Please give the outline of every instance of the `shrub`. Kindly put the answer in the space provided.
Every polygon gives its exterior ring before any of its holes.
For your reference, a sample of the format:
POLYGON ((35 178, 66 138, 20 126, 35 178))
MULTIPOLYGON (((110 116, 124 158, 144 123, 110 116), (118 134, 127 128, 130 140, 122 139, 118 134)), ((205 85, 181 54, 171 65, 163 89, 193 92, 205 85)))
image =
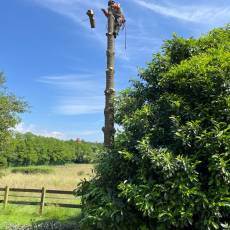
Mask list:
POLYGON ((1 156, 0 154, 0 168, 4 168, 7 167, 7 163, 8 163, 6 158, 1 156))
POLYGON ((85 172, 81 170, 82 171, 77 172, 77 175, 80 176, 84 175, 85 173, 85 172))
POLYGON ((32 174, 49 174, 53 172, 53 169, 49 167, 39 166, 41 167, 37 166, 29 166, 27 167, 18 167, 11 169, 11 172, 14 173, 32 174))
POLYGON ((103 154, 96 170, 96 177, 88 182, 84 180, 76 193, 82 195, 83 215, 82 226, 86 229, 154 229, 158 230, 183 229, 230 229, 230 223, 230 66, 230 25, 225 28, 215 29, 207 35, 197 39, 184 39, 174 35, 173 39, 164 43, 161 53, 154 55, 152 62, 148 64, 147 68, 140 71, 140 81, 133 81, 132 86, 126 90, 117 98, 116 113, 116 122, 123 127, 123 131, 117 134, 114 146, 111 150, 103 154))

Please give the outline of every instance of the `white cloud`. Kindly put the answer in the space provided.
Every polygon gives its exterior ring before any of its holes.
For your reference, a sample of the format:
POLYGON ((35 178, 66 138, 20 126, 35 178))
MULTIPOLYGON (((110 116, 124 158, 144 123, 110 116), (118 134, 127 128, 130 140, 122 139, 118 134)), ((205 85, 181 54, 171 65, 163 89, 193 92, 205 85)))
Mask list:
POLYGON ((199 23, 202 24, 206 24, 227 23, 230 19, 230 7, 219 7, 208 5, 203 5, 199 4, 195 5, 173 5, 170 3, 163 5, 157 4, 153 2, 155 1, 138 0, 134 0, 137 4, 143 7, 165 16, 173 17, 182 20, 199 23))
POLYGON ((50 131, 38 128, 36 125, 32 124, 26 125, 25 123, 21 123, 16 126, 15 131, 22 133, 25 133, 30 132, 36 135, 42 135, 40 136, 51 137, 61 139, 65 139, 65 134, 59 131, 50 131))
POLYGON ((96 74, 70 74, 62 75, 46 76, 40 77, 37 81, 41 83, 48 84, 48 85, 56 87, 66 92, 74 91, 76 93, 80 94, 80 92, 86 93, 87 92, 91 92, 91 94, 96 91, 100 90, 102 88, 102 84, 100 83, 100 79, 97 77, 101 75, 100 73, 96 74))
MULTIPOLYGON (((105 36, 106 32, 106 20, 104 16, 101 11, 101 8, 107 8, 107 2, 103 0, 45 0, 31 0, 39 5, 59 14, 72 20, 77 26, 83 28, 85 32, 82 36, 90 37, 90 39, 95 40, 105 51, 106 45, 106 40, 105 36), (89 9, 93 9, 95 14, 96 22, 96 29, 91 29, 87 18, 86 11, 89 9)), ((116 44, 115 48, 116 56, 117 58, 122 60, 128 62, 130 61, 130 57, 129 52, 125 51, 124 39, 121 38, 116 40, 116 44)), ((135 23, 135 21, 130 18, 128 23, 135 23)), ((119 34, 124 37, 124 31, 119 34)))
POLYGON ((15 127, 15 130, 22 133, 31 132, 35 129, 35 126, 31 124, 27 126, 26 127, 24 123, 21 123, 19 124, 15 127))
POLYGON ((34 124, 30 124, 28 125, 24 123, 19 123, 14 130, 17 132, 24 133, 30 132, 36 135, 48 137, 51 137, 63 140, 68 140, 72 139, 75 140, 76 138, 85 139, 91 141, 96 141, 100 142, 102 139, 102 131, 100 130, 91 130, 85 129, 87 130, 73 131, 68 132, 54 131, 46 130, 42 129, 34 124))
MULTIPOLYGON (((151 31, 158 31, 160 25, 151 20, 150 23, 144 14, 138 14, 135 12, 140 12, 140 6, 145 10, 150 10, 156 13, 188 22, 194 22, 203 25, 209 29, 210 27, 223 25, 230 21, 230 6, 217 5, 214 0, 209 2, 203 0, 201 1, 194 1, 189 3, 178 1, 173 1, 163 0, 159 1, 153 0, 126 0, 126 14, 128 30, 127 31, 127 51, 124 47, 124 32, 120 34, 119 38, 116 41, 116 57, 121 61, 133 64, 136 59, 143 55, 150 56, 150 52, 157 51, 164 37, 157 37, 157 34, 154 39, 151 31)), ((104 51, 106 47, 106 40, 105 36, 106 30, 106 20, 100 9, 107 6, 107 1, 103 0, 31 0, 36 4, 46 8, 63 16, 73 21, 76 25, 76 29, 83 28, 82 36, 89 37, 93 42, 98 43, 100 48, 104 51), (96 29, 92 30, 89 25, 86 14, 86 11, 91 8, 95 11, 96 19, 96 29)), ((197 27, 191 26, 190 30, 196 31, 197 27)), ((202 31, 198 28, 199 34, 202 31)))
MULTIPOLYGON (((92 30, 90 27, 89 22, 88 22, 86 13, 88 9, 93 9, 98 16, 100 9, 106 6, 103 0, 92 1, 90 0, 33 0, 33 2, 50 10, 66 17, 72 20, 78 25, 79 25, 85 29, 87 33, 86 35, 91 36, 96 39, 102 44, 104 44, 104 37, 105 31, 103 34, 102 29, 105 29, 105 27, 100 26, 99 30, 92 30)), ((102 21, 102 17, 97 17, 97 23, 97 27, 103 23, 98 23, 102 21)), ((101 12, 100 13, 102 16, 101 12)))
POLYGON ((76 96, 75 98, 69 97, 65 97, 60 101, 58 106, 56 108, 55 106, 55 111, 61 114, 66 115, 77 115, 88 114, 103 113, 104 103, 104 97, 100 96, 92 96, 78 97, 76 96))
POLYGON ((100 81, 97 76, 102 74, 98 74, 94 75, 86 74, 71 74, 67 75, 47 76, 42 77, 38 79, 38 82, 49 85, 56 88, 57 96, 56 94, 57 103, 52 110, 56 113, 66 115, 79 115, 86 114, 103 113, 104 101, 103 90, 104 92, 104 82, 100 81))

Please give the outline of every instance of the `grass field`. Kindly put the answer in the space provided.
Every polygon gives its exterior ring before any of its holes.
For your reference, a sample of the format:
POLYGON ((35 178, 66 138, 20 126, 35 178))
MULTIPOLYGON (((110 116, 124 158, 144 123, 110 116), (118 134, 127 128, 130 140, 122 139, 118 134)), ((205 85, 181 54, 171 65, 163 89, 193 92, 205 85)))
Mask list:
MULTIPOLYGON (((49 174, 39 173, 34 174, 16 173, 12 173, 12 169, 16 168, 10 168, 6 169, 2 172, 4 176, 0 178, 0 187, 4 187, 7 185, 12 188, 39 188, 46 187, 47 189, 68 190, 72 191, 76 188, 78 183, 84 178, 89 179, 92 175, 93 165, 87 164, 75 164, 77 165, 54 166, 49 166, 50 170, 49 174)), ((38 213, 39 207, 37 206, 21 206, 13 205, 9 204, 7 208, 4 210, 2 205, 0 205, 0 230, 5 230, 7 225, 8 226, 11 224, 23 225, 27 225, 36 222, 51 221, 51 220, 64 222, 72 222, 77 221, 80 215, 80 209, 73 209, 53 207, 45 207, 45 211, 41 217, 38 213)), ((74 200, 70 202, 73 203, 80 203, 80 200, 73 197, 74 200)), ((31 194, 34 196, 40 197, 39 194, 31 194)), ((29 199, 30 198, 25 198, 27 202, 29 199)), ((37 201, 41 200, 37 197, 37 201)), ((14 196, 16 194, 11 192, 14 196)), ((52 194, 48 195, 52 197, 52 194)), ((77 226, 76 222, 74 225, 77 226)), ((0 195, 4 194, 2 192, 0 195)), ((70 203, 68 200, 67 203, 70 203)), ((22 198, 18 198, 19 200, 22 198)), ((65 200, 62 202, 66 202, 65 200)))
POLYGON ((20 188, 40 188, 44 186, 48 189, 68 190, 72 190, 76 188, 78 183, 85 178, 89 178, 92 174, 93 164, 69 164, 71 165, 57 166, 49 166, 52 170, 52 172, 48 174, 31 174, 15 173, 11 173, 12 168, 9 168, 1 172, 6 175, 0 178, 0 187, 5 187, 7 184, 9 187, 20 188))
POLYGON ((7 209, 3 210, 1 205, 0 208, 0 230, 4 230, 13 225, 29 225, 33 223, 40 223, 50 221, 58 221, 62 223, 66 223, 70 224, 70 222, 75 224, 73 225, 77 226, 78 224, 78 219, 80 215, 80 209, 70 209, 60 208, 50 207, 46 207, 44 214, 41 217, 38 213, 38 207, 34 206, 22 206, 10 205, 7 209))

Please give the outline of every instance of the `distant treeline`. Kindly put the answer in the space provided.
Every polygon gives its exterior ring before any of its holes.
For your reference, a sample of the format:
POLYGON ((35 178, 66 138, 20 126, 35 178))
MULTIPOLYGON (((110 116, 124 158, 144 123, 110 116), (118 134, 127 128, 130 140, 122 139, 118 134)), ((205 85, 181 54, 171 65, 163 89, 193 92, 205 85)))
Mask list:
POLYGON ((101 144, 95 143, 91 143, 83 141, 77 141, 73 140, 65 141, 53 138, 40 136, 35 135, 31 133, 22 134, 17 132, 11 142, 11 143, 7 149, 1 156, 0 161, 2 165, 13 166, 39 165, 49 165, 71 163, 85 163, 94 162, 97 157, 98 152, 103 148, 101 144))

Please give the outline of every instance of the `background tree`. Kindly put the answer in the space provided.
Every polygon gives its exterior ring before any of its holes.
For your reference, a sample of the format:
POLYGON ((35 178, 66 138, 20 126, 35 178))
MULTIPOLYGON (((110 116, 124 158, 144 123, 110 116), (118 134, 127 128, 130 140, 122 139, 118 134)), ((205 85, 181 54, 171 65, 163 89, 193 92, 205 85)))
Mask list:
POLYGON ((60 165, 68 163, 88 163, 96 161, 98 153, 102 150, 103 146, 100 144, 93 143, 82 141, 78 142, 73 140, 67 141, 61 140, 54 138, 35 135, 31 133, 27 133, 23 134, 17 132, 11 140, 10 147, 5 152, 5 157, 7 161, 9 166, 17 166, 40 165, 60 165))
POLYGON ((0 73, 0 167, 1 165, 5 165, 7 164, 7 160, 5 154, 6 147, 12 135, 12 128, 13 128, 17 125, 20 120, 18 116, 18 114, 19 114, 25 111, 26 106, 25 102, 22 101, 12 94, 8 92, 4 85, 5 81, 4 77, 2 73, 0 73))
POLYGON ((25 112, 27 105, 25 102, 9 92, 5 86, 5 80, 3 74, 0 72, 0 167, 9 165, 14 166, 39 165, 50 164, 80 163, 88 163, 96 160, 98 152, 100 152, 102 148, 102 144, 91 143, 82 141, 79 143, 75 141, 65 141, 47 137, 38 136, 31 133, 21 134, 14 131, 15 126, 20 122, 19 114, 25 112))
POLYGON ((175 35, 171 40, 165 42, 160 53, 155 54, 151 63, 144 69, 140 70, 140 80, 131 82, 133 86, 123 91, 117 99, 116 122, 123 127, 123 131, 117 135, 114 148, 109 152, 103 154, 96 170, 96 177, 88 182, 83 182, 77 193, 82 195, 83 211, 84 217, 81 224, 88 229, 149 229, 230 229, 230 223, 230 66, 230 25, 225 28, 215 29, 207 35, 197 39, 184 39, 175 35))

